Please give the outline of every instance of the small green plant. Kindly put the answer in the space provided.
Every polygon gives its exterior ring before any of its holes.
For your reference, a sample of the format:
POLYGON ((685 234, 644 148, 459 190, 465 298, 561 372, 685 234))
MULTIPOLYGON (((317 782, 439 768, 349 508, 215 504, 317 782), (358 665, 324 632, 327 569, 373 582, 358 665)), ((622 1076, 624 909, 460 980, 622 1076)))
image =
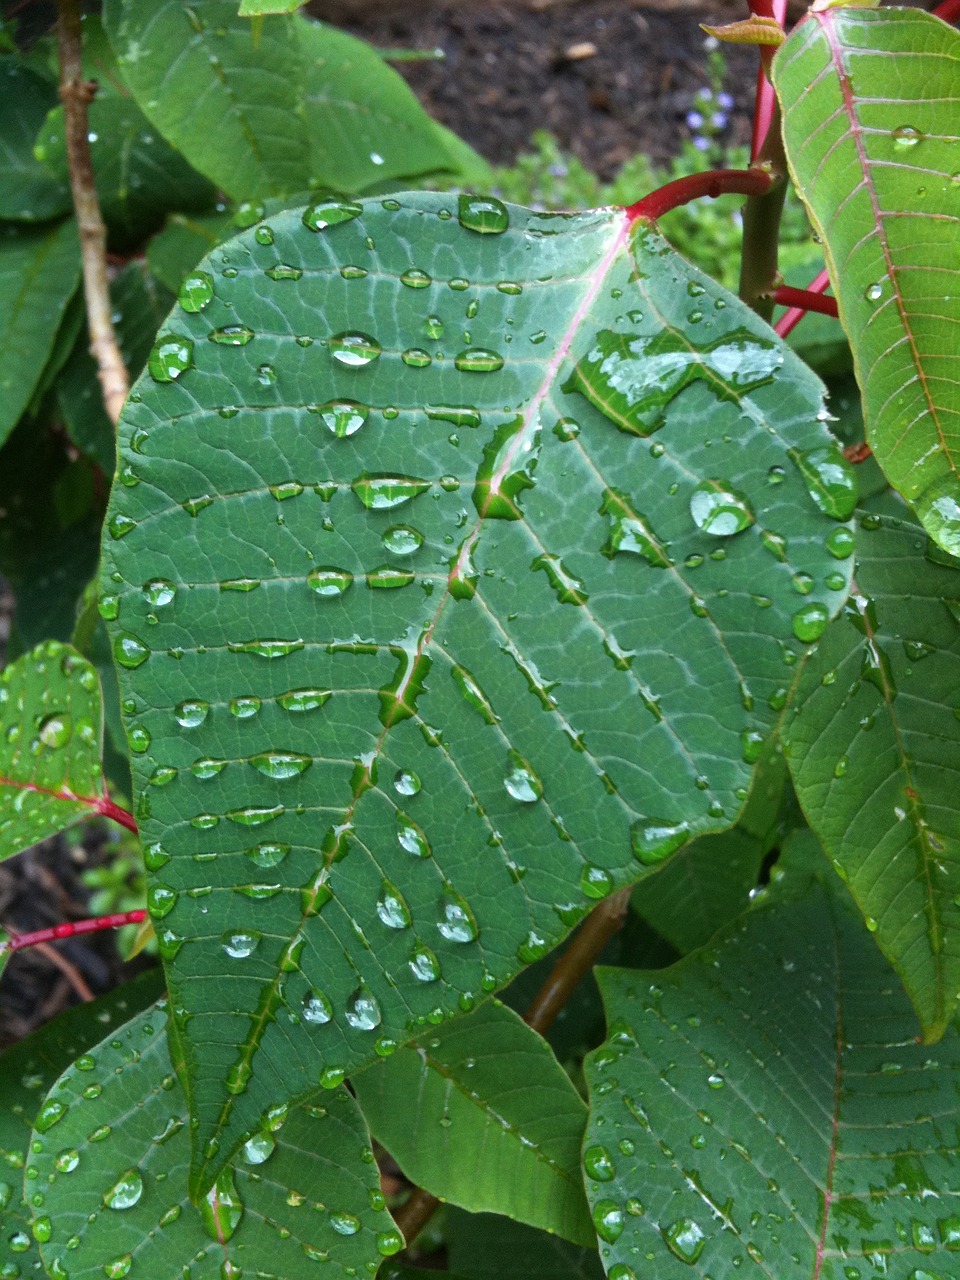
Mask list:
POLYGON ((763 62, 750 155, 724 153, 720 67, 691 109, 693 138, 665 174, 638 158, 605 187, 543 135, 513 169, 496 171, 430 119, 379 54, 284 2, 105 0, 101 19, 60 0, 56 36, 23 49, 7 23, 0 71, 0 563, 17 597, 10 662, 0 675, 0 858, 94 815, 124 828, 121 854, 97 886, 106 915, 0 941, 0 963, 29 944, 119 924, 149 928, 163 969, 54 1022, 0 1057, 0 1277, 298 1277, 317 1268, 409 1280, 430 1243, 443 1242, 448 1275, 643 1280, 785 1276, 951 1280, 960 1254, 955 1178, 960 920, 960 574, 958 439, 957 3, 924 11, 817 3, 787 34, 782 0, 760 0, 714 38, 757 43, 763 62), (387 1152, 414 1189, 388 1206, 380 1176, 387 1152))

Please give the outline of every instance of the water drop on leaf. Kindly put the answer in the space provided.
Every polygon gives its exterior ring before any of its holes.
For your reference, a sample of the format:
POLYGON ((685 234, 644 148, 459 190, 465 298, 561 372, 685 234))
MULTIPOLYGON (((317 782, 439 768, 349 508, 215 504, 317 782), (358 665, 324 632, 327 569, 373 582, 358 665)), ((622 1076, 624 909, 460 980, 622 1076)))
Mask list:
POLYGON ((509 225, 509 212, 501 201, 491 196, 474 196, 463 194, 458 198, 458 218, 460 225, 466 229, 482 234, 500 234, 506 231, 509 225))
POLYGON ((508 766, 504 781, 505 790, 514 799, 524 803, 534 803, 543 797, 543 785, 528 762, 515 751, 510 751, 508 755, 508 766))
POLYGON ((463 351, 456 355, 454 359, 455 367, 460 371, 484 373, 497 371, 503 368, 504 359, 499 353, 485 348, 472 348, 463 351))
POLYGON ((370 364, 382 354, 382 349, 377 340, 360 331, 346 331, 333 336, 329 340, 329 345, 333 358, 339 363, 351 368, 359 368, 370 364))
POLYGON ((355 1030, 369 1031, 374 1029, 381 1023, 381 1014, 378 1002, 370 991, 364 987, 360 987, 352 994, 345 1008, 344 1015, 348 1024, 355 1030))
POLYGON ((600 1238, 608 1243, 614 1243, 624 1231, 625 1221, 622 1207, 617 1202, 610 1200, 600 1200, 595 1203, 592 1212, 592 1217, 597 1234, 600 1238))
POLYGON ((725 480, 709 479, 701 482, 694 489, 690 499, 690 511, 695 525, 702 531, 716 537, 729 537, 746 529, 755 522, 755 515, 747 499, 725 480))
POLYGON ((685 1263, 692 1265, 699 1258, 704 1246, 705 1234, 701 1227, 694 1220, 685 1217, 677 1220, 665 1228, 661 1228, 661 1234, 668 1247, 675 1256, 685 1263))
POLYGON ((321 420, 331 433, 338 438, 346 438, 355 434, 363 426, 370 412, 366 406, 347 400, 329 402, 320 406, 316 410, 321 420))
POLYGON ((194 345, 192 340, 186 337, 170 333, 166 333, 159 336, 149 354, 147 364, 150 375, 157 383, 171 383, 192 367, 194 345))
POLYGON ((103 1202, 106 1207, 116 1210, 125 1210, 131 1208, 138 1203, 143 1193, 144 1186, 142 1177, 138 1169, 130 1168, 103 1194, 103 1202))
POLYGON ((306 209, 302 217, 303 224, 312 231, 319 232, 336 225, 351 221, 361 214, 362 208, 359 204, 340 200, 328 200, 315 203, 306 209))
POLYGON ((829 620, 829 612, 825 605, 816 602, 811 602, 793 614, 791 621, 793 632, 798 639, 807 643, 811 643, 818 639, 823 633, 829 620))
POLYGON ((201 311, 207 306, 214 296, 214 282, 210 274, 204 271, 192 271, 184 280, 180 287, 178 294, 178 302, 183 310, 190 313, 197 313, 201 311))
POLYGON ((631 828, 631 843, 634 856, 641 862, 647 865, 662 861, 684 845, 690 837, 689 825, 685 822, 671 822, 665 819, 647 818, 635 822, 631 828))
POLYGON ((799 470, 811 497, 820 510, 834 519, 845 520, 852 515, 858 500, 858 484, 854 469, 836 445, 830 444, 818 448, 804 451, 790 450, 789 456, 799 470))

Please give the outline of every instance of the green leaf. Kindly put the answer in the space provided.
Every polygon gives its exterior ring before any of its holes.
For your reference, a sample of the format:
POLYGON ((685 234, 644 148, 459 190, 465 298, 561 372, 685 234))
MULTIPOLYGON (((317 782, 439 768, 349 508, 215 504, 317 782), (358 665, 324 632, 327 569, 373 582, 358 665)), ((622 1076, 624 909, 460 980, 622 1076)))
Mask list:
POLYGON ((75 222, 67 221, 54 228, 28 232, 12 226, 0 227, 0 445, 7 438, 26 407, 53 348, 60 322, 80 279, 79 247, 75 222))
POLYGON ((447 1251, 451 1266, 469 1280, 529 1280, 533 1277, 549 1276, 549 1280, 603 1280, 604 1273, 594 1245, 588 1248, 574 1246, 565 1240, 503 1217, 490 1214, 472 1214, 456 1211, 447 1214, 447 1251))
POLYGON ((475 1212, 492 1211, 556 1233, 581 1244, 592 1244, 593 1236, 580 1175, 579 1156, 586 1116, 585 1105, 544 1040, 507 1007, 493 1000, 446 1028, 440 1028, 353 1079, 354 1090, 374 1137, 384 1145, 410 1180, 440 1198, 475 1212))
POLYGON ((256 30, 237 14, 235 0, 209 0, 200 8, 181 0, 147 0, 132 7, 119 0, 107 0, 103 17, 126 83, 152 122, 195 166, 236 199, 281 195, 322 186, 354 192, 379 182, 451 167, 452 162, 431 122, 401 78, 361 41, 298 15, 272 17, 256 30))
POLYGON ((43 77, 17 57, 1 57, 0 62, 0 200, 0 219, 40 221, 66 213, 72 207, 69 182, 53 178, 37 161, 33 154, 34 139, 48 112, 57 103, 57 89, 54 82, 43 77))
POLYGON ((206 254, 224 239, 235 233, 230 214, 222 213, 198 217, 175 213, 170 215, 164 228, 151 239, 147 247, 147 264, 152 276, 175 295, 184 279, 206 254))
POLYGON ((548 952, 603 895, 639 878, 691 838, 732 825, 751 781, 756 742, 773 728, 792 666, 843 600, 851 568, 827 550, 839 533, 796 449, 826 448, 819 383, 750 311, 617 210, 574 216, 539 214, 463 196, 459 222, 447 196, 416 194, 358 205, 330 202, 276 216, 213 252, 170 319, 124 412, 120 454, 140 485, 114 489, 104 556, 104 592, 118 599, 113 638, 131 728, 152 745, 133 765, 143 837, 165 851, 150 893, 177 1006, 191 1013, 185 1032, 198 1116, 198 1178, 213 1176, 203 1149, 216 1138, 222 1161, 273 1100, 278 1078, 294 1098, 375 1059, 378 1040, 407 1041, 548 952), (232 1010, 224 1013, 213 978, 224 966, 219 930, 262 934, 255 953, 230 964, 232 1010), (411 928, 391 927, 376 912, 386 881, 408 906, 411 928), (418 943, 435 953, 441 976, 425 982, 414 959, 418 943), (318 991, 331 1006, 328 1022, 302 1017, 318 991))
POLYGON ((884 10, 829 8, 799 24, 774 60, 773 73, 784 116, 784 138, 792 173, 822 242, 842 320, 852 345, 858 381, 863 392, 868 441, 891 483, 914 505, 928 532, 947 550, 960 553, 960 389, 960 224, 955 215, 958 185, 956 113, 960 35, 942 20, 915 9, 884 10))
POLYGON ((955 779, 960 767, 960 702, 957 679, 960 646, 960 571, 918 555, 926 539, 901 505, 904 518, 865 512, 857 536, 857 593, 808 660, 797 687, 797 708, 787 723, 785 741, 799 799, 807 817, 860 906, 877 941, 904 981, 929 1040, 941 1036, 954 1012, 960 982, 960 868, 956 856, 960 832, 960 800, 955 779))
POLYGON ((914 1015, 898 982, 855 914, 817 889, 801 901, 750 913, 707 949, 665 971, 598 970, 609 1026, 609 1040, 586 1060, 592 1107, 584 1151, 586 1184, 605 1266, 613 1280, 651 1275, 660 1280, 684 1280, 692 1274, 719 1277, 838 1277, 864 1271, 900 1278, 948 1275, 960 1240, 960 1223, 949 1188, 960 1109, 955 1084, 960 1061, 960 1035, 952 1029, 935 1058, 914 1039, 914 1015))
MULTIPOLYGON (((108 246, 117 253, 138 245, 161 226, 168 211, 200 212, 211 207, 217 194, 212 184, 198 173, 158 134, 133 99, 108 90, 99 93, 87 110, 91 157, 102 215, 108 230, 108 246)), ((36 142, 35 153, 51 174, 66 180, 69 174, 65 140, 63 107, 57 107, 47 118, 36 142)))
POLYGON ((155 1001, 163 989, 162 972, 157 968, 97 1000, 64 1011, 53 1021, 0 1056, 0 1214, 3 1218, 0 1233, 0 1275, 16 1278, 42 1274, 38 1246, 31 1230, 32 1209, 23 1200, 24 1171, 29 1159, 29 1142, 33 1120, 44 1097, 60 1073, 78 1056, 102 1038, 105 1031, 155 1001))
POLYGON ((330 1260, 344 1274, 373 1273, 381 1260, 404 1245, 386 1210, 366 1128, 357 1105, 344 1088, 326 1097, 323 1106, 276 1107, 269 1126, 255 1134, 198 1207, 189 1202, 186 1183, 189 1155, 187 1103, 172 1068, 166 1033, 165 1001, 140 1014, 70 1066, 52 1088, 37 1115, 30 1159, 43 1193, 31 1223, 45 1267, 52 1276, 66 1272, 75 1279, 125 1275, 217 1277, 243 1272, 282 1277, 302 1276, 306 1265, 330 1260))
POLYGON ((82 817, 101 812, 109 802, 101 772, 102 709, 99 683, 94 668, 69 646, 50 640, 6 667, 0 674, 0 842, 0 861, 60 831, 82 817))
POLYGON ((307 0, 240 0, 239 17, 254 17, 271 14, 288 14, 294 12, 305 4, 307 0))
MULTIPOLYGON (((99 465, 107 476, 112 476, 115 469, 115 428, 106 413, 95 363, 89 351, 89 336, 85 327, 56 384, 58 403, 61 415, 73 442, 99 465)), ((110 290, 115 330, 121 354, 132 379, 140 375, 159 327, 173 300, 172 295, 152 277, 142 264, 134 262, 121 270, 111 282, 110 290)))

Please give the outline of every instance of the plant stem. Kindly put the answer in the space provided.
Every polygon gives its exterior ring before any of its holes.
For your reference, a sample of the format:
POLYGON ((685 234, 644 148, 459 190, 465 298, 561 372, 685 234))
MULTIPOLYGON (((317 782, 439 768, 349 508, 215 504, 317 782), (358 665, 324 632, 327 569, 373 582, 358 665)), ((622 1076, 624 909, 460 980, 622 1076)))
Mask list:
POLYGON ((138 835, 138 829, 136 821, 132 814, 108 799, 100 799, 95 806, 95 810, 99 815, 113 820, 133 833, 138 835))
POLYGON ((0 944, 0 954, 83 934, 119 927, 132 923, 140 923, 147 918, 147 912, 143 908, 120 913, 115 913, 58 925, 28 933, 16 934, 11 933, 8 939, 0 944))
POLYGON ((780 286, 774 291, 773 298, 774 304, 787 306, 807 312, 815 312, 836 318, 838 314, 837 303, 835 299, 810 290, 805 290, 788 286, 780 286))
POLYGON ((96 192, 88 135, 87 107, 96 92, 96 83, 83 80, 81 22, 82 0, 57 0, 57 35, 60 66, 60 97, 64 105, 65 133, 71 188, 79 232, 90 350, 96 364, 106 410, 115 425, 129 390, 129 376, 118 346, 112 320, 106 260, 106 233, 96 192))
POLYGON ((671 210, 704 196, 715 198, 724 194, 742 194, 755 197, 769 190, 774 180, 770 173, 760 168, 730 170, 715 170, 687 176, 671 181, 625 209, 629 221, 643 220, 653 222, 671 210))
MULTIPOLYGON (((544 1035, 609 941, 623 926, 629 907, 632 888, 628 886, 599 903, 582 924, 567 948, 558 959, 547 979, 524 1014, 524 1021, 539 1034, 544 1035)), ((403 1205, 393 1212, 393 1218, 409 1246, 430 1219, 441 1202, 438 1198, 416 1186, 403 1205)))
POLYGON ((943 2, 932 10, 933 15, 948 23, 956 22, 960 17, 960 0, 943 0, 943 2))
MULTIPOLYGON (((792 306, 789 310, 782 316, 775 326, 775 330, 781 338, 785 338, 807 313, 807 308, 799 306, 792 306)), ((806 294, 811 295, 821 294, 829 285, 829 273, 825 267, 807 287, 806 294)), ((837 315, 835 310, 831 313, 837 315)))

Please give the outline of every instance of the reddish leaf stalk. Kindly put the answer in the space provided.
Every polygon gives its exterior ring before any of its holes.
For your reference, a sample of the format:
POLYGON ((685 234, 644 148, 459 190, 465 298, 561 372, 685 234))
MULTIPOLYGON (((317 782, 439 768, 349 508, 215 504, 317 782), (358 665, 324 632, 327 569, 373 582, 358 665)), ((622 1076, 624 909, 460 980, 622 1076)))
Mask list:
POLYGON ((941 4, 932 10, 933 15, 948 23, 953 23, 960 20, 960 0, 944 0, 941 4))
MULTIPOLYGON (((790 309, 780 319, 774 327, 780 337, 784 339, 811 308, 799 303, 792 303, 790 309)), ((825 267, 804 291, 794 291, 803 293, 809 296, 822 294, 829 284, 829 274, 825 267)), ((828 314, 837 315, 835 302, 834 310, 828 314)))
POLYGON ((25 948, 79 935, 120 927, 129 924, 140 924, 148 917, 145 909, 138 909, 125 912, 112 914, 66 923, 27 933, 18 934, 11 932, 8 940, 0 944, 0 953, 17 951, 25 948))
POLYGON ((773 295, 775 303, 808 312, 815 312, 836 318, 838 314, 836 299, 810 291, 787 286, 778 286, 773 295))
POLYGON ((84 804, 89 808, 92 814, 112 819, 136 835, 138 828, 134 816, 113 802, 106 796, 82 796, 65 789, 55 790, 40 786, 34 783, 15 780, 0 775, 0 785, 50 796, 59 800, 84 804))
POLYGON ((716 198, 724 194, 761 195, 768 191, 775 178, 765 169, 757 167, 744 170, 715 170, 679 178, 666 184, 627 208, 625 212, 630 223, 637 220, 654 222, 668 212, 698 198, 707 197, 716 198))
MULTIPOLYGON (((755 162, 761 153, 775 115, 776 101, 775 93, 767 73, 775 50, 761 45, 760 49, 761 65, 758 72, 751 146, 751 162, 755 162)), ((753 16, 772 18, 784 27, 786 14, 786 0, 750 0, 750 9, 753 16)))

